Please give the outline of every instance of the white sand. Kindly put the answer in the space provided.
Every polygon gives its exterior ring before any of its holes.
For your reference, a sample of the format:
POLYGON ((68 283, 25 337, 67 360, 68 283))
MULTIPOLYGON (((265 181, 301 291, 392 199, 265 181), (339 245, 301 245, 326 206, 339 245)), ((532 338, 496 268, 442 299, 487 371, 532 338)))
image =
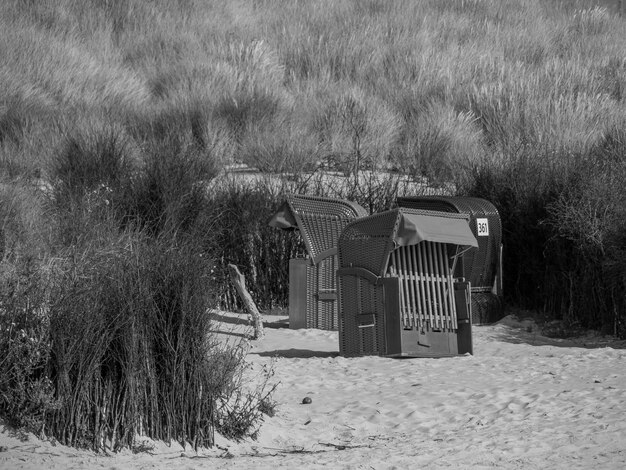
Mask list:
MULTIPOLYGON (((555 340, 540 336, 531 322, 520 322, 509 316, 497 325, 474 327, 475 356, 436 359, 392 359, 376 357, 339 358, 337 332, 275 328, 285 324, 285 317, 266 317, 265 339, 253 343, 248 359, 256 372, 274 360, 275 380, 281 382, 273 398, 277 401, 276 416, 266 418, 257 441, 234 443, 218 437, 218 447, 198 453, 177 445, 157 444, 150 453, 123 452, 110 457, 43 442, 34 437, 22 442, 0 424, 0 469, 188 469, 203 468, 250 469, 300 468, 357 469, 461 468, 626 469, 626 342, 609 342, 603 338, 589 336, 575 340, 555 340), (312 404, 301 404, 305 396, 312 398, 312 404)), ((231 323, 246 317, 226 313, 220 326, 225 336, 238 339, 245 326, 231 323)))

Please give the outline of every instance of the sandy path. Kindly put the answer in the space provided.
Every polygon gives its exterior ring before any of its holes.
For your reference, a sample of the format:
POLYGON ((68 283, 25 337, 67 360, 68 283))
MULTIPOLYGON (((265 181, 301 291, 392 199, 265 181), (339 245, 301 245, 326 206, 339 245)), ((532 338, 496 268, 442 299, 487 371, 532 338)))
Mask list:
MULTIPOLYGON (((276 416, 266 419, 257 440, 237 444, 218 438, 218 448, 196 454, 177 446, 156 445, 152 454, 127 452, 107 458, 30 439, 22 443, 4 432, 0 436, 0 444, 9 450, 0 454, 0 468, 95 468, 118 469, 132 468, 161 469, 222 468, 226 469, 323 468, 385 469, 394 468, 543 468, 562 469, 581 468, 626 469, 626 410, 626 342, 600 343, 600 338, 589 337, 575 341, 552 340, 528 331, 530 324, 507 319, 499 325, 474 327, 475 356, 438 359, 390 359, 377 357, 339 358, 337 333, 318 330, 290 330, 286 328, 266 328, 266 336, 261 342, 253 342, 248 359, 252 364, 251 373, 259 373, 264 365, 274 364, 274 380, 281 382, 273 398, 277 401, 276 416), (302 405, 305 395, 312 399, 312 404, 302 405)), ((232 325, 241 317, 224 313, 224 336, 236 339, 246 330, 244 325, 232 325)), ((271 326, 282 326, 284 317, 267 317, 271 326)))

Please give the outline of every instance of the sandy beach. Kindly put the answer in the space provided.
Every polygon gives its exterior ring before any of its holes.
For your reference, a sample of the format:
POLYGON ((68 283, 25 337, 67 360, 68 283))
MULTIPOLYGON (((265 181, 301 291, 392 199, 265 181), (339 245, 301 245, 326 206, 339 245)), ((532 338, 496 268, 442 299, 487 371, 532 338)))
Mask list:
MULTIPOLYGON (((195 452, 178 444, 155 443, 145 439, 143 452, 134 453, 128 450, 108 456, 66 447, 31 436, 24 440, 0 423, 0 469, 204 469, 254 469, 296 468, 365 469, 460 468, 570 469, 575 468, 626 469, 626 342, 591 334, 573 339, 554 339, 542 336, 534 322, 510 316, 493 325, 473 327, 475 355, 435 359, 396 359, 377 357, 344 358, 338 355, 338 333, 330 330, 289 330, 287 316, 265 316, 265 338, 249 342, 249 375, 258 377, 264 369, 273 368, 272 383, 278 383, 273 399, 276 403, 274 417, 266 416, 256 439, 233 443, 217 435, 215 448, 195 452), (310 397, 311 404, 302 404, 304 397, 310 397)), ((246 315, 220 311, 216 328, 224 341, 239 341, 251 331, 246 315)))

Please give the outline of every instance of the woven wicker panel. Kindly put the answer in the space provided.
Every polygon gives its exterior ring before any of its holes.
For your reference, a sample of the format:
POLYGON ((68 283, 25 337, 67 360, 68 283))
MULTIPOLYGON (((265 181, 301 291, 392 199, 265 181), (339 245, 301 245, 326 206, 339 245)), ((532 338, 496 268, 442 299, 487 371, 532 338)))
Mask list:
POLYGON ((317 310, 316 314, 317 320, 317 328, 327 330, 336 330, 338 327, 337 315, 338 307, 336 300, 327 300, 322 298, 322 294, 336 295, 336 280, 337 256, 332 256, 323 260, 318 264, 317 275, 317 295, 316 304, 317 310))
POLYGON ((315 328, 327 330, 338 330, 338 306, 336 300, 330 300, 329 297, 336 296, 336 276, 337 256, 332 256, 323 260, 317 264, 309 264, 307 267, 306 284, 306 328, 315 328))
POLYGON ((490 292, 473 292, 471 297, 472 313, 472 322, 474 325, 492 323, 501 319, 504 315, 504 306, 502 298, 490 292))
POLYGON ((493 287, 500 263, 500 246, 502 242, 502 229, 500 216, 496 208, 490 202, 477 198, 462 198, 457 204, 460 212, 470 215, 470 227, 476 238, 479 244, 478 249, 467 253, 471 268, 470 274, 468 278, 473 286, 473 291, 484 290, 489 290, 493 287), (479 236, 476 220, 479 218, 487 218, 489 225, 489 236, 479 236))
POLYGON ((356 320, 357 310, 356 301, 356 293, 358 289, 358 278, 355 276, 342 276, 338 278, 339 300, 339 338, 340 354, 346 356, 357 355, 359 351, 358 340, 359 342, 356 320))
POLYGON ((339 237, 344 228, 354 219, 352 218, 338 218, 334 216, 315 214, 306 214, 300 214, 300 224, 301 228, 300 233, 306 240, 307 247, 311 257, 315 259, 328 250, 336 248, 339 237))
POLYGON ((339 331, 340 353, 345 356, 383 355, 386 351, 384 332, 384 294, 382 286, 376 285, 361 277, 357 276, 346 275, 340 277, 339 284, 340 293, 339 298, 339 331))
POLYGON ((366 209, 354 202, 346 200, 304 195, 289 195, 287 199, 294 210, 299 213, 310 213, 325 214, 330 216, 350 218, 361 217, 368 215, 366 209))
POLYGON ((357 204, 346 200, 297 195, 288 195, 287 200, 294 213, 302 236, 310 256, 316 261, 319 255, 337 246, 337 241, 341 232, 348 223, 357 218, 367 215, 366 210, 357 204))
POLYGON ((341 267, 361 267, 381 276, 385 271, 390 253, 395 247, 391 237, 398 222, 398 214, 392 210, 360 219, 348 225, 341 234, 338 244, 339 263, 341 267))
POLYGON ((311 264, 307 266, 306 287, 306 322, 305 324, 306 328, 317 328, 317 298, 316 294, 318 289, 318 278, 317 273, 318 269, 318 265, 311 264))
POLYGON ((386 353, 385 335, 385 321, 384 292, 382 286, 375 285, 362 278, 359 279, 360 289, 360 308, 361 314, 369 315, 373 315, 374 319, 374 327, 369 327, 359 328, 360 344, 361 354, 375 354, 382 355, 386 353))
POLYGON ((454 275, 464 277, 470 281, 474 292, 483 291, 490 291, 493 286, 500 263, 500 246, 502 242, 502 228, 500 216, 494 205, 484 199, 468 197, 436 196, 423 196, 419 197, 412 197, 398 198, 397 203, 399 207, 434 210, 444 212, 450 212, 467 214, 470 218, 470 227, 478 242, 479 246, 477 250, 469 250, 463 256, 463 272, 458 272, 454 275), (487 218, 489 223, 489 236, 478 236, 477 224, 476 220, 480 218, 487 218))

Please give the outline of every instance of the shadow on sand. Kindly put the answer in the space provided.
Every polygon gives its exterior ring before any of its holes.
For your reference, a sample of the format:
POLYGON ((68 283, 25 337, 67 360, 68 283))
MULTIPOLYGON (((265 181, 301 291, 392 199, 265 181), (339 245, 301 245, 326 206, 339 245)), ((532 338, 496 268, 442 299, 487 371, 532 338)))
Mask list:
MULTIPOLYGON (((252 332, 253 327, 246 314, 240 314, 236 316, 230 315, 226 315, 214 312, 211 315, 212 323, 218 327, 211 329, 211 333, 217 333, 235 337, 245 338, 249 338, 252 332), (225 325, 231 325, 236 326, 238 331, 236 331, 234 327, 232 330, 223 327, 219 327, 220 324, 225 325)), ((264 316, 263 326, 267 329, 278 329, 289 328, 289 322, 288 318, 264 316)))
POLYGON ((547 346, 571 348, 597 349, 601 348, 626 349, 626 340, 620 340, 613 337, 585 335, 566 337, 551 337, 542 335, 540 331, 529 331, 517 328, 507 328, 493 333, 490 337, 496 340, 513 344, 527 344, 533 346, 547 346))
MULTIPOLYGON (((242 316, 231 316, 218 313, 212 313, 212 320, 228 324, 252 326, 246 314, 239 314, 242 316)), ((289 322, 288 318, 277 318, 275 319, 271 316, 263 316, 263 324, 264 328, 278 329, 283 328, 289 328, 289 322)))
POLYGON ((294 358, 324 358, 335 357, 339 356, 339 351, 315 351, 307 349, 297 349, 293 348, 291 349, 277 350, 269 351, 265 351, 257 353, 251 351, 251 354, 256 354, 262 357, 271 357, 294 358))

